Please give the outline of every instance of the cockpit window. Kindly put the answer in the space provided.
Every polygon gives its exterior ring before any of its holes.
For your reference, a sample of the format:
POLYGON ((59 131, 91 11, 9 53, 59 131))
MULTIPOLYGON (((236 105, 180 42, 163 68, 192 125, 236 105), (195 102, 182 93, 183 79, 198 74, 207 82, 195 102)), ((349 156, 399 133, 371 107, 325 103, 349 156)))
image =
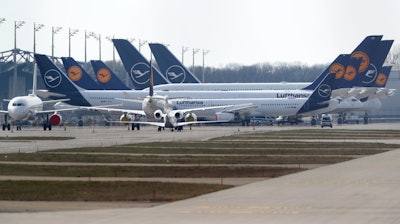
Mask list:
POLYGON ((15 102, 14 101, 13 106, 26 106, 22 103, 15 102))

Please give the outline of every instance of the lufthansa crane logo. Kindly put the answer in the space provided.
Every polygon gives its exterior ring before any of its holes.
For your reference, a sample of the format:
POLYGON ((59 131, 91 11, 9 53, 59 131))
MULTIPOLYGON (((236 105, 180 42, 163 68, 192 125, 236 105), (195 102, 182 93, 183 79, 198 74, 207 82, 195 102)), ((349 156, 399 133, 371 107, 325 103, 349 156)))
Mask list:
POLYGON ((59 86, 61 83, 62 77, 60 73, 57 70, 51 69, 44 74, 44 80, 46 85, 51 88, 55 88, 59 86))
POLYGON ((335 79, 341 79, 345 73, 345 70, 343 65, 339 63, 335 63, 330 67, 329 72, 330 73, 336 74, 335 75, 335 79))
POLYGON ((169 67, 166 72, 166 76, 168 80, 172 83, 183 83, 186 77, 186 74, 184 70, 181 66, 176 65, 172 65, 174 66, 169 67))
POLYGON ((78 67, 80 66, 73 65, 75 66, 71 66, 68 70, 68 76, 71 80, 75 82, 80 80, 82 77, 82 72, 81 68, 78 67))
POLYGON ((149 77, 150 67, 146 63, 140 62, 132 66, 130 73, 132 79, 135 83, 140 84, 144 84, 148 82, 149 81, 149 77))
POLYGON ((384 73, 380 73, 377 78, 376 80, 376 84, 379 86, 383 86, 385 85, 387 81, 387 77, 384 73))
POLYGON ((368 55, 365 52, 357 51, 358 52, 354 52, 351 56, 353 58, 361 58, 361 63, 358 70, 359 73, 366 71, 367 67, 368 69, 370 62, 368 55))
POLYGON ((99 82, 104 83, 108 83, 111 78, 111 72, 109 70, 105 68, 102 68, 98 70, 97 74, 97 78, 99 82))
POLYGON ((331 94, 331 88, 330 86, 326 84, 322 84, 318 89, 318 93, 321 97, 326 98, 331 94))
POLYGON ((354 80, 355 76, 356 78, 357 72, 357 71, 355 67, 353 66, 347 66, 346 71, 344 77, 345 80, 350 81, 354 80))

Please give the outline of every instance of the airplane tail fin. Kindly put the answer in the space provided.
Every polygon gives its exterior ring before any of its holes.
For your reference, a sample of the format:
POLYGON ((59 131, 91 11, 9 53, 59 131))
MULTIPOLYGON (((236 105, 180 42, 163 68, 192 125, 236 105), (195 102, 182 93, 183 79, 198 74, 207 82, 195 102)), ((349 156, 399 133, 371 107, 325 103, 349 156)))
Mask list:
POLYGON ((383 40, 385 41, 380 41, 377 47, 373 53, 367 55, 366 59, 362 59, 364 60, 368 60, 370 64, 363 66, 365 67, 360 66, 360 71, 362 78, 361 86, 364 87, 376 87, 375 83, 384 63, 385 60, 388 54, 393 43, 393 40, 383 40))
MULTIPOLYGON (((114 46, 116 48, 124 66, 134 84, 136 89, 140 90, 148 87, 149 83, 149 75, 148 75, 150 67, 149 63, 139 51, 128 41, 124 39, 113 39, 114 46)), ((155 85, 163 84, 167 84, 169 83, 161 74, 157 69, 153 69, 155 73, 153 79, 155 85)))
POLYGON ((163 75, 172 83, 201 83, 197 77, 192 74, 164 45, 157 43, 149 43, 150 48, 156 59, 158 65, 163 75))
POLYGON ((69 57, 61 57, 62 61, 69 79, 82 88, 89 90, 98 90, 102 89, 99 86, 90 76, 73 58, 69 57))
MULTIPOLYGON (((80 93, 83 89, 75 85, 72 81, 68 79, 67 75, 63 72, 45 55, 35 54, 34 56, 37 64, 41 73, 44 83, 47 89, 51 92, 58 94, 65 98, 69 98, 68 104, 84 106, 91 106, 86 100, 80 93)), ((55 97, 55 99, 59 99, 59 97, 55 97)))
POLYGON ((324 78, 318 85, 311 95, 302 107, 298 112, 298 114, 300 114, 305 113, 324 108, 329 106, 329 101, 331 97, 332 92, 332 88, 335 78, 335 74, 331 73, 328 73, 324 78))
POLYGON ((91 63, 95 73, 98 83, 98 84, 102 89, 109 90, 130 90, 130 88, 125 85, 109 68, 109 67, 104 64, 105 63, 100 60, 91 60, 91 63))
POLYGON ((326 68, 324 72, 322 72, 320 76, 318 76, 312 84, 303 89, 310 90, 315 89, 318 84, 324 78, 326 73, 335 73, 336 79, 337 80, 343 79, 335 84, 334 89, 343 88, 347 88, 350 84, 348 81, 352 81, 351 85, 358 86, 361 84, 361 79, 357 79, 358 84, 353 80, 342 80, 346 78, 345 73, 348 66, 350 62, 350 57, 357 58, 361 58, 362 60, 357 73, 361 73, 363 69, 365 70, 369 66, 370 62, 369 58, 374 55, 374 53, 378 47, 380 43, 383 36, 381 35, 374 35, 365 37, 363 41, 354 49, 350 56, 339 56, 326 68))

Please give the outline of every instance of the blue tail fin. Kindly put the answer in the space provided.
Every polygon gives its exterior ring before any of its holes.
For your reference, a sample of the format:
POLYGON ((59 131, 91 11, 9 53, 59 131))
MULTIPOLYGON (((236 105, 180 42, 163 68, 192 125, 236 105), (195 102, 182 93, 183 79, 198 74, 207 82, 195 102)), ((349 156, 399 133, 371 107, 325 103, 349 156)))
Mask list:
MULTIPOLYGON (((44 83, 47 89, 51 92, 61 94, 66 97, 62 97, 71 99, 65 103, 73 105, 86 106, 91 106, 81 94, 82 89, 80 89, 68 78, 66 74, 59 69, 46 55, 36 54, 34 56, 37 64, 41 73, 44 83)), ((60 99, 58 97, 53 99, 60 99)))
POLYGON ((94 72, 96 76, 98 84, 102 89, 109 90, 130 90, 110 69, 100 60, 91 60, 91 63, 94 70, 94 72))
POLYGON ((380 41, 377 48, 376 48, 372 54, 368 53, 364 56, 362 51, 353 53, 352 55, 359 56, 363 57, 363 61, 366 61, 366 64, 360 66, 359 73, 361 73, 362 79, 361 86, 364 87, 369 87, 373 86, 375 81, 376 81, 378 74, 382 67, 387 55, 388 54, 393 43, 393 40, 386 40, 384 41, 380 41))
POLYGON ((331 97, 332 92, 332 88, 335 78, 335 74, 331 73, 328 73, 324 78, 317 86, 317 87, 310 96, 302 107, 298 112, 298 114, 300 114, 310 112, 330 106, 329 105, 329 101, 331 97))
POLYGON ((161 71, 168 80, 172 83, 200 83, 200 81, 186 68, 182 64, 164 45, 156 43, 149 44, 152 52, 156 59, 158 65, 161 71))
POLYGON ((89 90, 98 90, 102 89, 99 86, 90 76, 73 58, 69 57, 63 57, 60 59, 62 59, 66 72, 69 78, 69 79, 82 88, 89 90))
MULTIPOLYGON (((149 75, 148 75, 150 67, 149 63, 143 56, 129 41, 122 39, 113 39, 113 43, 119 54, 123 64, 126 70, 130 76, 134 84, 136 89, 140 90, 149 87, 149 75)), ((153 68, 153 77, 154 85, 165 84, 169 83, 161 74, 158 70, 153 68)))
MULTIPOLYGON (((352 57, 356 57, 357 58, 362 57, 363 61, 361 64, 360 69, 364 63, 369 63, 368 55, 372 55, 378 46, 382 38, 381 34, 377 36, 368 36, 354 49, 352 53, 352 57)), ((313 90, 320 82, 325 76, 328 72, 336 74, 336 79, 342 78, 345 72, 347 66, 349 62, 349 57, 345 58, 340 56, 335 59, 333 63, 323 72, 316 78, 312 84, 303 89, 309 90, 313 90)), ((342 88, 347 88, 338 84, 335 87, 335 89, 342 88)), ((342 81, 341 84, 345 84, 342 81)), ((353 82, 352 84, 357 85, 353 82)))

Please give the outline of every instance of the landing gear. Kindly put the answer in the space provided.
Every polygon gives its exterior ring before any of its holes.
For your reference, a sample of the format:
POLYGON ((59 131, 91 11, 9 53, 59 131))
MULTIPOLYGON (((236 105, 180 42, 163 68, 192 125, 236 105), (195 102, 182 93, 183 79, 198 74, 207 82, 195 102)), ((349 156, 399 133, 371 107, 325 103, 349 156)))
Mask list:
POLYGON ((52 130, 52 126, 50 122, 49 121, 49 116, 50 115, 46 114, 46 119, 43 123, 43 129, 45 132, 47 128, 50 132, 52 130))
POLYGON ((4 123, 2 125, 2 130, 5 131, 7 129, 9 132, 11 129, 11 127, 9 123, 8 122, 8 117, 6 113, 4 116, 4 123))
POLYGON ((131 125, 131 129, 132 131, 135 130, 135 127, 139 132, 140 128, 140 124, 136 124, 132 123, 131 125))

